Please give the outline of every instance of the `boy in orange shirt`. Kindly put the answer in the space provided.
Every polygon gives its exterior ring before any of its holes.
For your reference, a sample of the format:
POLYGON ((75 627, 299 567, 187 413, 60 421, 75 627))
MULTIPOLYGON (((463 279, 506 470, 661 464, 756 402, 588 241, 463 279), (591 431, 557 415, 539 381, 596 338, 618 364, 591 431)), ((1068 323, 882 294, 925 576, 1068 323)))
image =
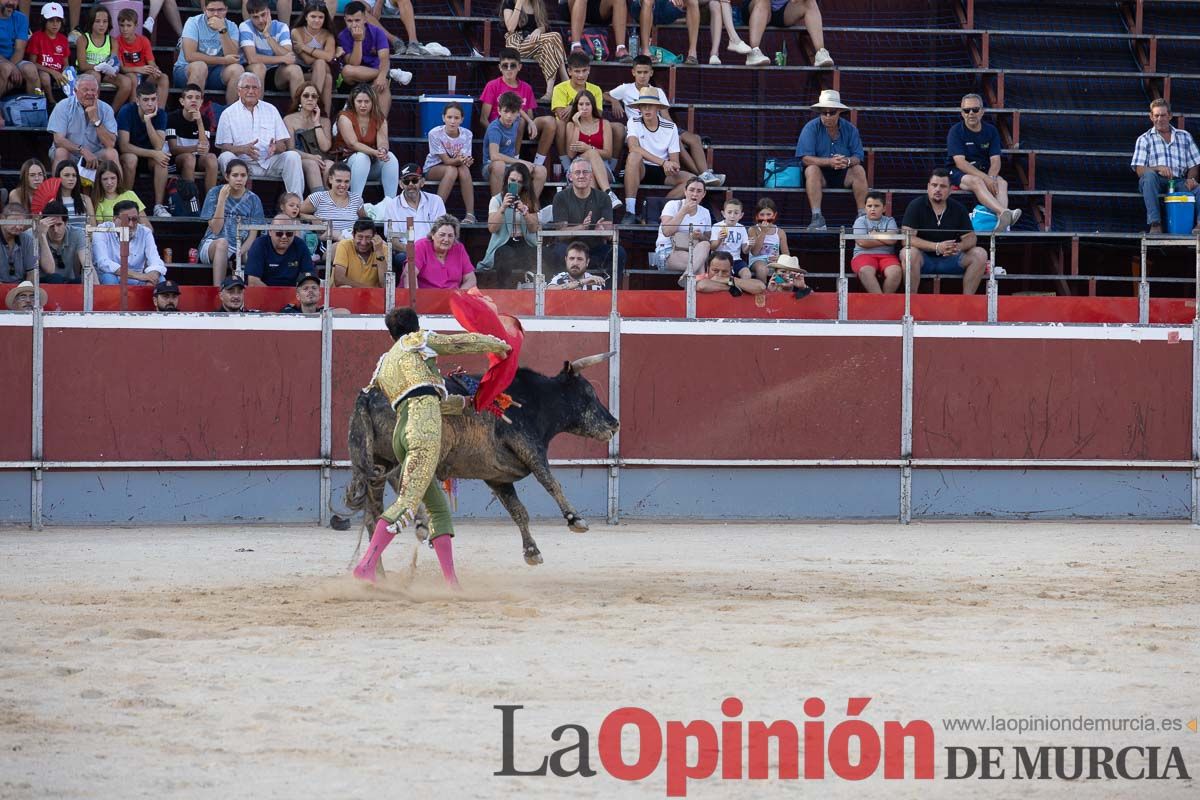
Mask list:
POLYGON ((141 76, 139 82, 149 81, 156 83, 160 108, 165 108, 168 96, 169 80, 166 74, 160 70, 155 61, 151 44, 148 38, 138 32, 138 23, 137 12, 126 7, 118 15, 119 34, 115 41, 123 73, 141 76))

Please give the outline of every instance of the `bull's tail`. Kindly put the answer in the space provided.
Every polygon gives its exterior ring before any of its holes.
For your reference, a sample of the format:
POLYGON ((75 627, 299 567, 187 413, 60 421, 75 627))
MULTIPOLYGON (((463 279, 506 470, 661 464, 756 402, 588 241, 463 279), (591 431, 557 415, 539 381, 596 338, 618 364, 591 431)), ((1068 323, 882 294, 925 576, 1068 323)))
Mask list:
POLYGON ((343 501, 349 511, 348 516, 360 511, 368 510, 371 503, 372 485, 377 483, 383 478, 383 470, 374 463, 374 428, 371 417, 369 395, 365 392, 360 392, 357 396, 348 431, 349 452, 351 463, 351 478, 345 489, 343 501))

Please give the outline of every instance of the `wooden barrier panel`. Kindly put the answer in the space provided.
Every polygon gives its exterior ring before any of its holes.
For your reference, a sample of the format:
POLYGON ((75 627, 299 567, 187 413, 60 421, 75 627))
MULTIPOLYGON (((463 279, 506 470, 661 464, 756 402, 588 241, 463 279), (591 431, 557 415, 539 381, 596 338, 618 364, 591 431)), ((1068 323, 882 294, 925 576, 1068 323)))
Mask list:
POLYGON ((44 450, 48 460, 119 460, 314 459, 320 457, 320 333, 307 331, 47 327, 45 334, 45 381, 44 450))
POLYGON ((1001 338, 982 339, 918 338, 914 344, 914 458, 1186 460, 1190 458, 1192 342, 1001 338))
POLYGON ((728 335, 622 335, 621 455, 625 458, 707 459, 894 459, 900 456, 901 338, 895 337, 735 335, 731 330, 728 335))
POLYGON ((31 326, 0 326, 0 372, 3 382, 3 421, 0 425, 0 460, 27 460, 31 459, 32 437, 32 403, 33 331, 31 326))

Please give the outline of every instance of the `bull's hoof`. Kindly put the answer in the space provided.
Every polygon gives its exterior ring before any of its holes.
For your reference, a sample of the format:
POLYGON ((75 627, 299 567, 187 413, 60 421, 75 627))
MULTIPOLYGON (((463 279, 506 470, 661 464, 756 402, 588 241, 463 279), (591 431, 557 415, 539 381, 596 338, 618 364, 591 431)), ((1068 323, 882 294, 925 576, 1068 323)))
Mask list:
POLYGON ((569 529, 573 532, 580 533, 584 533, 590 530, 588 523, 583 517, 575 517, 572 521, 568 523, 569 529))
POLYGON ((333 530, 342 531, 350 530, 351 522, 350 518, 341 516, 336 514, 331 516, 330 521, 330 526, 333 530))
POLYGON ((524 556, 527 565, 532 566, 536 566, 544 563, 542 556, 535 546, 534 548, 526 549, 524 556))

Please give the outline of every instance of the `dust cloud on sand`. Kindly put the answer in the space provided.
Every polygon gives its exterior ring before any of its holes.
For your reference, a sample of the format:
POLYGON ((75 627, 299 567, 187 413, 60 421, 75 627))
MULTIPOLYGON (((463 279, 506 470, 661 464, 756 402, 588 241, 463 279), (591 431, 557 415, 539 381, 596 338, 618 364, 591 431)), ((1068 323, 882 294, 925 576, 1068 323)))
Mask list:
MULTIPOLYGON (((477 797, 483 798, 664 797, 664 770, 631 785, 601 774, 593 778, 501 777, 501 716, 494 704, 520 704, 515 730, 516 767, 529 770, 558 747, 550 731, 571 722, 592 732, 592 768, 600 770, 594 741, 605 714, 626 704, 646 708, 660 719, 721 721, 720 701, 734 694, 746 704, 741 720, 805 719, 801 702, 810 696, 825 699, 827 728, 844 719, 847 697, 871 697, 867 721, 926 719, 936 730, 940 776, 945 745, 1179 745, 1193 775, 1200 771, 1200 733, 965 734, 944 729, 945 717, 1195 717, 1200 710, 1197 636, 1200 539, 1188 525, 1015 524, 829 525, 625 524, 577 535, 547 523, 534 531, 547 563, 528 568, 511 525, 465 521, 455 542, 463 593, 446 590, 431 550, 421 548, 415 570, 406 569, 417 544, 398 539, 385 558, 389 576, 376 587, 359 585, 345 574, 356 536, 308 527, 0 530, 0 798, 477 797)), ((877 777, 861 783, 706 780, 689 785, 690 797, 1017 797, 1197 797, 1195 781, 1126 782, 888 781, 877 777)))

